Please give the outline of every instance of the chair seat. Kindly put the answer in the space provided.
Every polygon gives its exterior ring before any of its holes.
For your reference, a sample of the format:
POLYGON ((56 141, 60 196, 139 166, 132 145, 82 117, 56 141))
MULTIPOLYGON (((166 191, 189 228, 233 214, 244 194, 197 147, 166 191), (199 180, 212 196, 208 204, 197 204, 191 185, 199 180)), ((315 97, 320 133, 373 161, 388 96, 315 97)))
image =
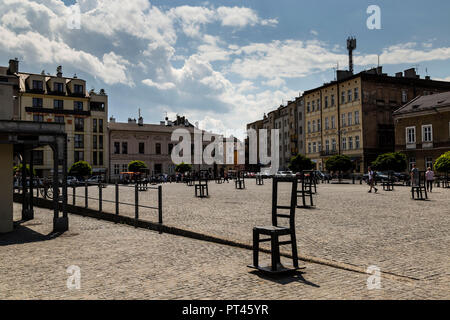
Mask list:
POLYGON ((290 228, 286 227, 270 226, 257 226, 253 229, 259 231, 259 233, 269 235, 275 234, 280 235, 286 235, 291 233, 291 232, 290 228))

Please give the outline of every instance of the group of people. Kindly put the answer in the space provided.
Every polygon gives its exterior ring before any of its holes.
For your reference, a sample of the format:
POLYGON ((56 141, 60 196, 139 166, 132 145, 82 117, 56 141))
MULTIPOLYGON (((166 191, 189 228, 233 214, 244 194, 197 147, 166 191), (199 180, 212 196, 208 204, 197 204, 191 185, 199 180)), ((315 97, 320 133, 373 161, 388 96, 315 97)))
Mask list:
MULTIPOLYGON (((432 167, 428 167, 426 172, 425 175, 426 185, 426 189, 428 192, 432 192, 434 179, 434 173, 431 168, 432 167)), ((413 164, 410 174, 411 180, 411 186, 415 186, 419 185, 420 180, 419 171, 415 164, 413 164)), ((377 194, 378 190, 375 186, 375 174, 371 167, 368 167, 368 181, 370 188, 368 192, 371 193, 373 188, 377 194)))

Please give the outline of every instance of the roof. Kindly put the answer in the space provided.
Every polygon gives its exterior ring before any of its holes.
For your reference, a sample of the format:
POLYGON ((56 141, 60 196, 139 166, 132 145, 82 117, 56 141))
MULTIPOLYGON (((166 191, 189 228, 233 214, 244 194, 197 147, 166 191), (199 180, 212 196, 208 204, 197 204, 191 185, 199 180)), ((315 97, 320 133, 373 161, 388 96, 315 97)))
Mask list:
POLYGON ((136 123, 127 123, 113 122, 109 122, 108 125, 109 130, 114 131, 129 131, 152 132, 159 132, 164 133, 162 132, 170 133, 176 129, 186 129, 193 132, 193 127, 179 126, 169 126, 157 124, 147 124, 139 125, 136 123))
POLYGON ((403 114, 419 112, 436 109, 437 108, 450 107, 450 91, 447 92, 422 96, 417 97, 411 101, 401 107, 394 112, 393 115, 399 115, 403 114))

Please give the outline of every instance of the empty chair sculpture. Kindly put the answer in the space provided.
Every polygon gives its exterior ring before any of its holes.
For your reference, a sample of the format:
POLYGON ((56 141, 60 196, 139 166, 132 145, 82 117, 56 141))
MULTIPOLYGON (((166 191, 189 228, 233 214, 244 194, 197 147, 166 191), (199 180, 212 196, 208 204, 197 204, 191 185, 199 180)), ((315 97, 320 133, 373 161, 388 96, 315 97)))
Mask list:
POLYGON ((385 178, 382 182, 382 186, 384 191, 394 191, 394 176, 392 172, 390 172, 388 173, 388 177, 387 181, 385 178))
POLYGON ((256 185, 264 185, 264 180, 262 175, 258 174, 256 176, 256 185))
POLYGON ((297 247, 295 231, 295 214, 297 199, 297 179, 289 177, 273 177, 272 196, 272 225, 264 227, 253 227, 253 264, 248 266, 251 268, 270 273, 281 273, 289 271, 293 271, 299 269, 297 247), (278 205, 278 187, 279 183, 291 183, 292 185, 290 199, 290 206, 284 206, 278 205), (271 266, 259 266, 259 243, 271 241, 271 266), (287 268, 281 264, 280 255, 280 246, 290 244, 292 250, 293 268, 287 268), (289 226, 281 226, 278 222, 278 218, 285 218, 289 220, 289 226), (291 240, 283 241, 279 241, 279 236, 289 236, 291 240), (283 213, 279 213, 279 210, 288 210, 289 214, 283 213), (260 235, 267 235, 269 238, 260 239, 260 235))
POLYGON ((215 180, 216 184, 222 184, 224 181, 222 177, 223 176, 218 175, 215 180))
POLYGON ((303 171, 298 178, 298 183, 297 198, 301 198, 301 202, 297 202, 297 208, 310 208, 314 207, 313 195, 317 192, 315 191, 316 186, 314 182, 313 171, 303 171))
POLYGON ((236 176, 235 179, 235 188, 238 189, 245 189, 245 182, 244 173, 240 171, 238 171, 236 176))
POLYGON ((200 198, 209 197, 208 186, 208 179, 206 175, 201 172, 200 173, 198 179, 197 184, 193 185, 195 186, 195 196, 200 198))
POLYGON ((416 179, 412 178, 411 183, 411 187, 412 199, 417 200, 424 200, 428 199, 428 197, 426 187, 425 171, 419 171, 416 179))

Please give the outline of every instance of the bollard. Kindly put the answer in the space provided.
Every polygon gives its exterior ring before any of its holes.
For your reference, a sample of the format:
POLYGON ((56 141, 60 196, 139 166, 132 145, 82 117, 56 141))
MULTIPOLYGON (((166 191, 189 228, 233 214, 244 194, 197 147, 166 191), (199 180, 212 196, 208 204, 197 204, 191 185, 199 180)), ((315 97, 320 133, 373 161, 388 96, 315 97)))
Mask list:
POLYGON ((135 187, 135 227, 137 227, 137 222, 139 218, 139 207, 138 209, 139 204, 138 195, 138 186, 136 182, 135 187))
POLYGON ((85 208, 88 208, 88 185, 86 181, 85 182, 85 208))
POLYGON ((158 186, 158 218, 159 224, 161 224, 163 223, 162 210, 162 186, 158 186))
POLYGON ((117 182, 115 184, 115 212, 118 217, 119 214, 119 186, 117 182))
POLYGON ((73 191, 73 206, 77 205, 76 204, 76 187, 74 186, 72 187, 73 191))

